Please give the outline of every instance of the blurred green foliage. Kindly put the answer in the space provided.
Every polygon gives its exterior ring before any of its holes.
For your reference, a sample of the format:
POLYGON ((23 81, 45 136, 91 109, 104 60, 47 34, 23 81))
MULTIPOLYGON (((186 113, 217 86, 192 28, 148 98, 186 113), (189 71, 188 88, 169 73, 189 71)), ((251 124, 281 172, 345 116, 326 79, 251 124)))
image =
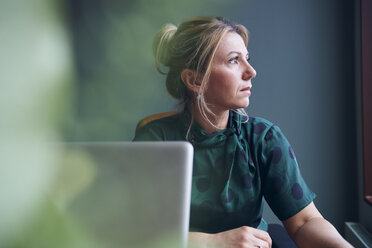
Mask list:
MULTIPOLYGON (((1 84, 0 99, 0 237, 0 247, 42 247, 41 242, 32 246, 30 242, 22 243, 26 232, 31 228, 35 232, 33 236, 37 237, 42 231, 37 228, 44 218, 35 217, 48 215, 47 219, 51 226, 59 227, 63 221, 56 217, 60 214, 51 212, 45 207, 50 204, 46 199, 48 191, 54 184, 54 180, 58 170, 59 151, 50 144, 60 139, 59 129, 68 118, 68 104, 72 87, 73 78, 70 47, 67 39, 66 26, 62 20, 64 13, 58 1, 38 0, 33 1, 23 0, 18 1, 0 1, 0 36, 2 41, 0 45, 0 80, 1 84)), ((50 245, 44 247, 51 247, 55 237, 59 236, 61 232, 52 230, 48 238, 41 241, 50 245)))
MULTIPOLYGON (((66 162, 61 150, 51 143, 62 141, 83 141, 128 140, 132 139, 136 122, 146 115, 172 109, 176 102, 167 95, 163 77, 155 70, 151 48, 153 36, 162 25, 169 22, 176 24, 186 18, 198 15, 216 15, 215 10, 227 4, 220 0, 184 0, 180 1, 160 0, 135 1, 71 0, 66 1, 50 0, 6 0, 0 2, 0 80, 2 88, 0 98, 0 247, 80 247, 96 247, 91 237, 64 211, 67 205, 92 179, 94 175, 83 155, 72 155, 66 162)), ((158 246, 163 247, 161 239, 158 246)))
POLYGON ((44 202, 35 214, 31 222, 23 231, 18 233, 16 238, 6 244, 6 247, 19 248, 47 248, 51 247, 58 248, 96 248, 100 247, 93 241, 94 239, 88 234, 69 216, 65 214, 53 204, 52 200, 49 199, 44 202))

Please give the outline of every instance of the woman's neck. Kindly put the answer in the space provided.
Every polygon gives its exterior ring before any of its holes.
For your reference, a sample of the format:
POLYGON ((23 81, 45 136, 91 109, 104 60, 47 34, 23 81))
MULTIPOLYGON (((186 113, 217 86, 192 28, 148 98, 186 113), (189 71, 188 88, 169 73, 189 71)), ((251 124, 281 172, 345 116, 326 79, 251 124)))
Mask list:
POLYGON ((209 121, 204 118, 201 113, 198 107, 194 105, 193 105, 191 106, 190 107, 190 111, 191 109, 195 121, 208 133, 213 133, 222 129, 225 129, 227 126, 229 115, 229 110, 218 111, 212 110, 214 114, 213 116, 211 113, 206 113, 207 117, 208 117, 209 121))

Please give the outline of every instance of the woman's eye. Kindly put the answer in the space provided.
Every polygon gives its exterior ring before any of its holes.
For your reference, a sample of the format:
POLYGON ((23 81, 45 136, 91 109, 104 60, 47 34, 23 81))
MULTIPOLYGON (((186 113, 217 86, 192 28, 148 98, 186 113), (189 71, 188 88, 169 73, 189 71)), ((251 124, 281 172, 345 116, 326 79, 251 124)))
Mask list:
POLYGON ((248 62, 252 59, 249 57, 246 58, 247 62, 248 62))
POLYGON ((229 63, 238 63, 239 56, 238 58, 238 56, 230 59, 229 58, 229 63))

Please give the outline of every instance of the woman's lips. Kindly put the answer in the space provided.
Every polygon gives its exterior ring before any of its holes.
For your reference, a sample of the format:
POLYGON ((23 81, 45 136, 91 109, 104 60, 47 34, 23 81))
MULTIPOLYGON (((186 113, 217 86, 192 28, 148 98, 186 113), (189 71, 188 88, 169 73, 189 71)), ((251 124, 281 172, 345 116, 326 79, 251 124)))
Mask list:
POLYGON ((244 88, 240 91, 243 93, 250 95, 251 93, 250 88, 251 90, 251 87, 247 87, 245 88, 244 88))

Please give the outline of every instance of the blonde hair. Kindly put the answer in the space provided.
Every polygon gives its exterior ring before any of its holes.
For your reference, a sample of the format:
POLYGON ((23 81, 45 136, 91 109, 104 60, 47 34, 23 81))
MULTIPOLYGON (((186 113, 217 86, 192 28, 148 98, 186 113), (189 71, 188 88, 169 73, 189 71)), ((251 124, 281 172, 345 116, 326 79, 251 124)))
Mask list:
MULTIPOLYGON (((166 25, 156 34, 153 44, 153 50, 155 58, 155 64, 158 71, 163 74, 166 74, 166 87, 168 91, 174 98, 179 99, 181 104, 193 103, 191 99, 196 99, 199 110, 204 119, 214 126, 206 114, 208 113, 214 116, 203 96, 208 87, 208 83, 211 70, 211 63, 216 52, 218 46, 225 34, 229 32, 235 32, 241 36, 246 46, 248 42, 248 30, 242 25, 233 23, 222 17, 195 17, 184 21, 177 27, 171 24, 166 25), (193 92, 186 87, 181 78, 181 74, 184 69, 190 69, 196 72, 196 75, 203 75, 200 85, 198 97, 192 97, 193 92), (164 66, 169 68, 167 71, 163 69, 164 66)), ((238 109, 234 111, 247 117, 247 114, 244 109, 238 109)), ((196 76, 193 84, 196 85, 196 76)))

